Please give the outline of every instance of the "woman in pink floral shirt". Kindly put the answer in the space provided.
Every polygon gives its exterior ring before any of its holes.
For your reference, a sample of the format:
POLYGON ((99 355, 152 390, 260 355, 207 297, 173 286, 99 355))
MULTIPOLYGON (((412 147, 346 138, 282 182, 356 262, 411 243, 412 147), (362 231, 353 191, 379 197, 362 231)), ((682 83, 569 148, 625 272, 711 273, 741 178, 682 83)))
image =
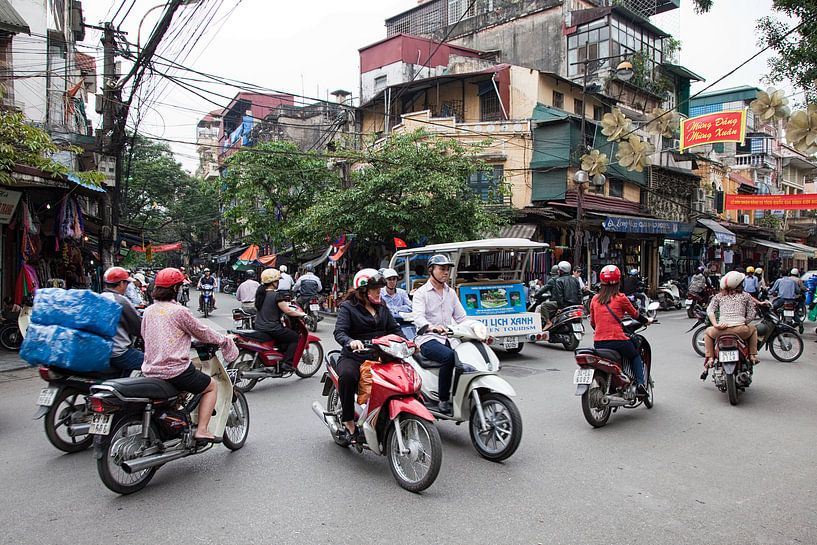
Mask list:
POLYGON ((154 303, 145 310, 142 322, 142 335, 145 345, 145 358, 141 369, 146 376, 164 379, 180 390, 203 395, 199 404, 198 423, 194 438, 212 442, 221 441, 208 431, 208 426, 217 398, 217 386, 215 380, 195 368, 191 363, 189 354, 193 339, 220 346, 225 359, 230 362, 238 356, 238 350, 232 340, 217 333, 198 321, 188 308, 176 303, 177 292, 184 281, 184 274, 173 268, 165 268, 157 274, 153 294, 154 303))

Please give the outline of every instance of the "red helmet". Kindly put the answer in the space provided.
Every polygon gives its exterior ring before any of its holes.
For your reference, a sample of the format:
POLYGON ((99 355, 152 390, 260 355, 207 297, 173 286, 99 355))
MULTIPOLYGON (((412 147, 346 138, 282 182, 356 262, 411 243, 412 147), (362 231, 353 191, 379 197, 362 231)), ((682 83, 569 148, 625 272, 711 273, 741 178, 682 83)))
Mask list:
POLYGON ((621 271, 617 266, 613 265, 607 265, 602 268, 599 274, 599 277, 601 284, 615 284, 620 282, 621 276, 621 271))
POLYGON ((131 276, 125 268, 119 267, 114 266, 106 270, 104 274, 103 281, 107 284, 117 284, 122 281, 132 280, 131 276))
POLYGON ((179 270, 175 268, 164 268, 156 275, 155 282, 156 287, 168 288, 184 282, 185 278, 184 274, 179 270))

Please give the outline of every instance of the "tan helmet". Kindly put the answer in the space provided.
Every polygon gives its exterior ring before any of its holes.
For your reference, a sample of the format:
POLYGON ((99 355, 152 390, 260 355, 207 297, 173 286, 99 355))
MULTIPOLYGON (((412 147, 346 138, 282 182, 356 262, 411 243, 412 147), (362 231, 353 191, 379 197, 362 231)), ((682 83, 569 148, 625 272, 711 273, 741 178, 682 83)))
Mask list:
POLYGON ((277 269, 273 268, 268 268, 261 273, 260 280, 262 284, 268 284, 279 281, 281 277, 280 273, 277 269))
POLYGON ((721 289, 735 289, 743 283, 745 279, 746 274, 736 271, 730 271, 725 274, 721 280, 720 285, 721 289))

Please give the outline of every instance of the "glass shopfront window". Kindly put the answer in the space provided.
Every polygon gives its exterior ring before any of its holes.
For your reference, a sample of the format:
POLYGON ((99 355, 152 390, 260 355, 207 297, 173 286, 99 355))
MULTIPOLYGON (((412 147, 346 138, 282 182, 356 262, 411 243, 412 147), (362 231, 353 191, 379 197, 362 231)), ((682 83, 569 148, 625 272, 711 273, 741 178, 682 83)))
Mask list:
POLYGON ((608 60, 606 66, 615 67, 626 55, 630 55, 634 52, 643 52, 648 73, 652 76, 656 65, 662 63, 663 39, 631 22, 620 19, 615 14, 576 27, 576 32, 568 37, 568 76, 584 75, 585 65, 576 63, 613 56, 621 58, 608 60))

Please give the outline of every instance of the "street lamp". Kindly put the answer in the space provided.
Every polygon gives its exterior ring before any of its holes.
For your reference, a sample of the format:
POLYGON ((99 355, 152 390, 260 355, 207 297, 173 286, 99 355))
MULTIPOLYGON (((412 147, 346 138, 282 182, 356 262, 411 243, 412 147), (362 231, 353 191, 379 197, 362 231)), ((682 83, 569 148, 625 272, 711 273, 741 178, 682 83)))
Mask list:
MULTIPOLYGON (((138 28, 137 35, 137 55, 141 50, 140 43, 141 27, 145 20, 148 15, 153 11, 157 9, 167 7, 168 3, 162 3, 164 4, 159 4, 148 9, 140 21, 138 28)), ((205 0, 181 0, 179 6, 182 7, 201 3, 205 0)))

